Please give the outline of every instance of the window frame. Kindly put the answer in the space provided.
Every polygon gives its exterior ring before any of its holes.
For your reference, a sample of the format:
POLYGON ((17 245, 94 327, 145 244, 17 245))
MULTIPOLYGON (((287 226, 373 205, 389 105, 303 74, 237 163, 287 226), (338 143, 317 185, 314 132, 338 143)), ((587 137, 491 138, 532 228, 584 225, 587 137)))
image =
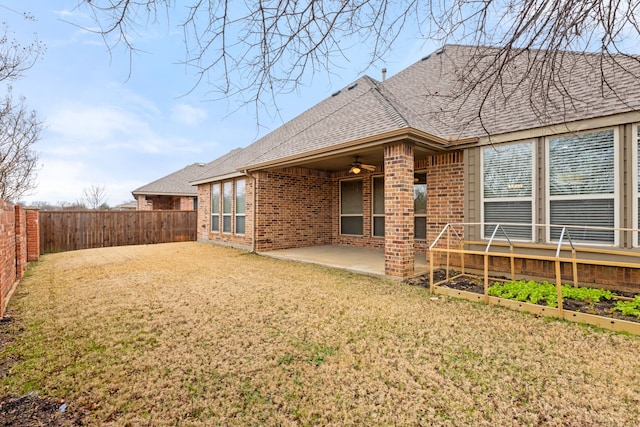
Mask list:
POLYGON ((221 232, 224 234, 232 234, 233 228, 233 216, 232 214, 234 209, 233 205, 234 197, 234 189, 233 180, 222 182, 221 200, 222 212, 221 211, 222 223, 221 232), (224 199, 225 185, 230 185, 230 199, 229 212, 225 212, 224 199), (229 230, 225 232, 225 217, 229 217, 229 230))
MULTIPOLYGON (((485 174, 484 170, 485 158, 484 150, 493 147, 490 145, 480 147, 480 216, 481 224, 480 228, 481 234, 481 239, 488 240, 491 236, 487 236, 485 232, 485 203, 525 202, 529 201, 531 204, 531 214, 532 222, 530 239, 514 238, 510 238, 510 240, 520 242, 533 242, 536 238, 535 228, 536 218, 537 186, 538 179, 537 174, 537 144, 535 139, 526 139, 522 140, 512 141, 498 144, 501 146, 505 146, 528 143, 531 144, 531 196, 509 197, 500 197, 486 198, 484 189, 485 187, 485 174)), ((500 240, 507 240, 496 233, 495 239, 500 240)))
MULTIPOLYGON (((620 146, 619 131, 618 127, 604 127, 575 132, 551 135, 544 138, 545 161, 545 220, 546 224, 551 225, 551 201, 556 200, 579 200, 583 199, 598 200, 613 199, 613 222, 614 226, 613 237, 613 242, 604 243, 604 242, 587 241, 579 240, 580 245, 598 247, 614 247, 619 246, 620 242, 619 224, 620 204, 620 167, 619 163, 620 157, 620 146), (595 133, 610 130, 613 132, 613 163, 614 167, 613 176, 613 182, 614 190, 612 195, 592 194, 583 194, 566 196, 550 196, 550 189, 551 180, 550 173, 550 152, 551 140, 567 136, 595 133)), ((551 240, 551 227, 547 225, 545 232, 545 242, 553 244, 558 243, 558 240, 551 240)))
POLYGON ((640 247, 640 241, 639 243, 640 233, 638 230, 640 227, 640 216, 638 212, 640 205, 639 199, 640 197, 640 193, 638 175, 640 172, 638 168, 640 163, 638 150, 640 149, 638 132, 640 132, 640 123, 634 123, 632 126, 632 186, 633 190, 632 205, 632 217, 633 225, 632 227, 634 230, 632 234, 632 247, 636 248, 640 247))
POLYGON ((347 236, 364 237, 364 203, 362 203, 361 210, 362 208, 361 214, 342 214, 342 186, 343 182, 352 181, 360 181, 361 185, 361 202, 363 202, 364 180, 361 176, 360 178, 341 179, 339 182, 339 233, 340 236, 347 236), (342 222, 343 217, 360 217, 362 220, 362 229, 361 234, 342 234, 342 222))
POLYGON ((234 180, 233 187, 233 197, 234 205, 233 209, 234 213, 234 220, 233 229, 235 235, 246 235, 246 222, 243 222, 245 228, 242 233, 238 231, 238 217, 242 217, 246 220, 246 188, 247 180, 243 178, 238 179, 234 180), (243 188, 244 206, 243 212, 238 212, 238 182, 242 181, 244 184, 243 188))
POLYGON ((221 186, 219 182, 211 183, 211 227, 210 225, 211 232, 220 233, 220 210, 221 196, 220 198, 221 192, 221 186), (214 188, 217 188, 218 192, 217 197, 218 198, 217 203, 217 211, 213 208, 215 207, 214 202, 214 188), (214 225, 217 227, 214 229, 214 225))
MULTIPOLYGON (((414 179, 416 175, 425 175, 425 214, 417 214, 415 211, 415 189, 414 192, 414 197, 413 201, 414 205, 414 240, 417 240, 421 242, 426 242, 428 239, 428 203, 428 175, 427 170, 415 170, 414 173, 414 179), (417 229, 416 224, 416 218, 425 218, 425 238, 420 238, 416 237, 416 233, 417 229)), ((414 188, 417 183, 414 181, 414 188)))
POLYGON ((375 235, 375 218, 383 218, 383 224, 384 226, 385 221, 385 217, 386 213, 384 207, 384 201, 385 197, 384 188, 384 175, 375 175, 371 177, 371 237, 378 239, 384 239, 385 235, 385 227, 383 226, 382 235, 375 235), (383 210, 382 214, 378 213, 375 213, 375 181, 378 180, 382 182, 383 194, 383 210))

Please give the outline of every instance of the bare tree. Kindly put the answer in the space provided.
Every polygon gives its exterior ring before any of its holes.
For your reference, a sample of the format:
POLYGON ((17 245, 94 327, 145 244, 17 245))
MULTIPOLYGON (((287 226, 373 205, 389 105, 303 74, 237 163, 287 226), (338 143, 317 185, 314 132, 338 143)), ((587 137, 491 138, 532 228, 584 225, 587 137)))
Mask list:
POLYGON ((185 64, 194 67, 200 75, 196 84, 207 82, 216 91, 225 95, 238 95, 246 102, 273 105, 275 95, 294 90, 301 82, 304 75, 320 71, 331 72, 333 61, 342 56, 350 46, 356 45, 362 50, 368 50, 369 66, 383 60, 391 49, 400 48, 397 41, 406 33, 441 43, 459 43, 479 47, 496 46, 491 50, 478 49, 478 54, 468 60, 456 94, 463 99, 472 95, 486 101, 477 105, 476 118, 482 120, 482 111, 494 97, 509 98, 520 92, 529 92, 537 114, 544 116, 547 106, 553 107, 557 94, 565 95, 565 79, 570 65, 564 56, 567 52, 598 53, 598 59, 593 61, 594 71, 601 74, 601 90, 610 91, 611 68, 638 79, 637 64, 630 66, 629 60, 638 63, 638 56, 630 56, 623 52, 636 47, 640 34, 640 2, 636 0, 395 0, 311 1, 261 0, 241 2, 192 0, 185 9, 182 4, 171 0, 84 0, 110 47, 121 43, 134 51, 133 34, 144 25, 166 19, 176 19, 183 30, 186 49, 185 64), (514 82, 513 71, 528 77, 514 82))
POLYGON ((14 102, 10 88, 4 99, 0 100, 0 198, 10 201, 14 201, 29 193, 35 186, 36 171, 38 164, 38 154, 32 147, 39 139, 42 126, 35 113, 26 109, 24 99, 14 102))
MULTIPOLYGON (((14 101, 11 86, 7 86, 7 91, 4 97, 0 101, 0 198, 15 202, 35 188, 35 183, 38 155, 33 146, 40 138, 42 124, 34 111, 29 111, 25 105, 25 99, 21 97, 14 101)), ((44 47, 37 41, 25 46, 11 39, 5 26, 4 33, 0 35, 0 82, 10 82, 22 77, 23 73, 31 67, 42 52, 44 47)))
POLYGON ((107 195, 105 186, 94 183, 93 182, 90 186, 84 187, 82 191, 81 204, 86 205, 90 209, 96 210, 105 208, 106 200, 106 195, 107 195))

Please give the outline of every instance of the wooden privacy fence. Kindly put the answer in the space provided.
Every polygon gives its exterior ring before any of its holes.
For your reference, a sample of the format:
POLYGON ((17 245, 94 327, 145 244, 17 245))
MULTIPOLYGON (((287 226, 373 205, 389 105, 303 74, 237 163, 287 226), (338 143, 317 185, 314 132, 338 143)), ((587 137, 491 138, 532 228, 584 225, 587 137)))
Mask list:
POLYGON ((197 211, 40 211, 40 245, 42 253, 48 253, 92 248, 131 245, 166 243, 172 242, 195 241, 197 232, 196 225, 197 211))

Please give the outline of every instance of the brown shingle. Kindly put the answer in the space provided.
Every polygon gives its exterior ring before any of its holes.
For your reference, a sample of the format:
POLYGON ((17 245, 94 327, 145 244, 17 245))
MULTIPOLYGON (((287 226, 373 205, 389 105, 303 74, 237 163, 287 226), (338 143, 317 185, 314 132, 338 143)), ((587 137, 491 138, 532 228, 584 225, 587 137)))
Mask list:
POLYGON ((189 184, 193 179, 201 174, 205 165, 202 163, 194 163, 180 170, 133 190, 132 195, 163 195, 186 196, 197 196, 197 188, 189 184))
POLYGON ((611 59, 595 54, 563 52, 548 56, 547 52, 518 50, 512 66, 502 70, 500 84, 490 88, 491 74, 480 74, 481 70, 496 73, 494 57, 502 52, 497 48, 447 45, 437 54, 432 54, 426 59, 416 63, 381 84, 422 121, 411 124, 421 130, 428 122, 437 136, 460 138, 492 135, 632 111, 640 108, 640 64, 636 58, 619 55, 611 59), (478 78, 485 79, 470 91, 469 84, 478 78))
POLYGON ((637 58, 616 56, 613 61, 603 61, 602 55, 564 52, 555 56, 539 51, 512 51, 516 56, 512 66, 501 70, 499 86, 491 86, 491 73, 496 71, 494 59, 501 49, 482 47, 448 45, 383 82, 365 76, 286 123, 244 149, 232 152, 208 164, 205 171, 195 182, 210 180, 257 165, 285 158, 294 158, 315 151, 409 127, 417 129, 439 138, 451 140, 486 136, 626 112, 640 109, 640 64, 637 58), (541 86, 539 79, 534 78, 536 71, 546 79, 547 86, 541 86), (483 81, 466 90, 475 77, 483 81), (551 56, 556 62, 546 62, 551 56), (603 84, 603 74, 608 84, 603 84))

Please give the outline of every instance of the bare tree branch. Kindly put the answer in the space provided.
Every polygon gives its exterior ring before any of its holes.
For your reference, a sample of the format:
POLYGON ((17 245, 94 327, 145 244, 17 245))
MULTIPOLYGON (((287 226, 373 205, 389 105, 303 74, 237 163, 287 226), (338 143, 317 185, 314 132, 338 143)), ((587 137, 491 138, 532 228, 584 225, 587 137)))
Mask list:
POLYGON ((460 43, 478 47, 477 53, 461 67, 460 80, 455 97, 461 100, 478 97, 482 100, 470 120, 480 121, 489 133, 487 115, 496 102, 507 102, 515 96, 525 96, 531 101, 532 112, 542 119, 560 108, 580 104, 579 96, 571 91, 571 68, 578 53, 582 53, 601 76, 599 87, 603 94, 620 91, 611 83, 613 75, 628 74, 636 79, 639 57, 625 54, 623 49, 636 48, 637 43, 628 42, 640 39, 640 2, 636 0, 345 0, 338 1, 252 0, 231 3, 227 0, 191 0, 185 16, 179 16, 178 3, 170 0, 83 0, 92 11, 103 35, 118 33, 120 41, 130 48, 134 48, 128 34, 143 24, 155 21, 159 10, 164 10, 168 17, 178 15, 176 24, 183 27, 186 50, 185 64, 195 69, 198 76, 194 85, 209 84, 213 91, 225 97, 231 96, 256 105, 256 112, 263 106, 274 107, 276 95, 296 90, 306 76, 319 72, 333 73, 334 62, 355 45, 369 53, 369 66, 384 59, 392 49, 403 48, 397 44, 403 32, 410 30, 427 40, 435 40, 441 43, 460 43), (485 50, 487 45, 498 49, 485 50))
POLYGON ((35 181, 38 162, 38 154, 33 149, 33 145, 39 140, 42 124, 38 119, 35 112, 27 110, 24 104, 24 99, 14 102, 10 88, 4 99, 0 101, 0 198, 9 201, 17 201, 23 196, 29 194, 35 187, 35 181))
POLYGON ((93 183, 88 186, 83 188, 82 192, 82 196, 80 201, 90 209, 94 210, 103 208, 105 204, 107 195, 105 186, 93 183))

